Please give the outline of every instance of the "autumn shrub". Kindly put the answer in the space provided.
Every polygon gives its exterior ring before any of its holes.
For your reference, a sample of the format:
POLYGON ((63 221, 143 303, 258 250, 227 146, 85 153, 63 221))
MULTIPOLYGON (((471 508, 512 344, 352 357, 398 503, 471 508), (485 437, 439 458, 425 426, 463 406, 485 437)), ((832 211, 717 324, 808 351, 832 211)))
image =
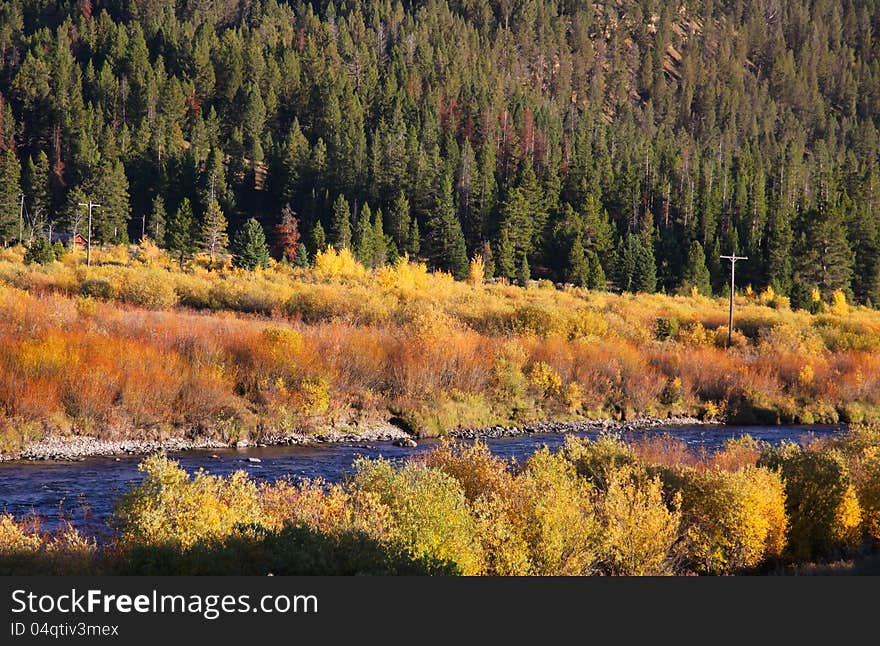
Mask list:
POLYGON ((99 277, 92 277, 82 280, 80 287, 80 293, 85 297, 99 298, 106 300, 113 299, 116 295, 116 290, 112 283, 107 278, 99 277))
POLYGON ((578 474, 601 490, 607 490, 616 472, 622 468, 632 466, 637 462, 632 449, 616 434, 610 433, 601 433, 598 437, 592 440, 586 437, 580 438, 571 436, 567 437, 563 451, 566 460, 572 464, 578 474))
POLYGON ((778 473, 766 468, 748 466, 732 471, 715 468, 706 470, 690 468, 677 469, 672 473, 667 472, 667 487, 681 496, 682 511, 685 530, 682 557, 696 571, 711 574, 731 574, 754 568, 763 563, 781 558, 785 546, 787 521, 783 483, 778 473))
POLYGON ((159 270, 144 270, 136 272, 129 272, 124 278, 119 288, 119 297, 125 302, 147 309, 156 310, 167 309, 177 304, 177 296, 172 283, 168 278, 167 272, 159 270))
POLYGON ((682 518, 680 497, 676 496, 667 504, 661 479, 657 476, 651 477, 640 467, 623 466, 612 471, 609 475, 604 493, 597 504, 603 529, 602 569, 609 574, 629 576, 661 575, 675 573, 676 568, 675 547, 680 535, 682 518))
POLYGON ((831 441, 831 445, 842 453, 846 461, 856 495, 862 511, 862 522, 866 535, 873 541, 880 542, 880 424, 876 423, 855 424, 843 435, 831 441))
POLYGON ((860 529, 862 513, 843 455, 837 450, 808 450, 789 443, 780 446, 766 447, 758 464, 779 472, 785 487, 785 506, 789 521, 787 552, 796 561, 806 561, 825 556, 850 552, 858 547, 861 536, 860 529))
POLYGON ((395 524, 396 535, 414 554, 456 564, 464 575, 480 574, 483 567, 482 549, 476 537, 476 522, 468 507, 462 486, 458 481, 440 470, 412 463, 396 469, 388 460, 361 460, 355 462, 354 486, 361 490, 377 494, 381 502, 389 508, 395 524))
POLYGON ((493 455, 486 444, 480 440, 471 444, 459 443, 445 440, 438 446, 419 459, 428 467, 438 469, 456 479, 461 485, 468 501, 473 502, 482 495, 502 494, 511 486, 513 477, 505 461, 493 455))
POLYGON ((544 447, 529 457, 522 474, 517 478, 519 487, 510 493, 510 517, 516 519, 515 525, 528 546, 532 573, 540 575, 584 575, 596 572, 601 542, 601 523, 594 505, 591 484, 580 477, 562 453, 552 453, 544 447))
POLYGON ((228 535, 236 524, 258 523, 261 517, 256 485, 248 479, 246 473, 239 471, 226 478, 211 475, 201 470, 191 476, 174 461, 157 454, 146 459, 138 467, 145 475, 143 481, 123 495, 114 511, 114 522, 119 531, 120 542, 124 545, 174 545, 184 550, 200 540, 228 535))
POLYGON ((93 538, 85 537, 68 523, 52 533, 42 533, 36 528, 27 528, 23 522, 17 522, 11 514, 2 513, 0 517, 0 575, 68 575, 93 574, 97 555, 97 544, 93 538))

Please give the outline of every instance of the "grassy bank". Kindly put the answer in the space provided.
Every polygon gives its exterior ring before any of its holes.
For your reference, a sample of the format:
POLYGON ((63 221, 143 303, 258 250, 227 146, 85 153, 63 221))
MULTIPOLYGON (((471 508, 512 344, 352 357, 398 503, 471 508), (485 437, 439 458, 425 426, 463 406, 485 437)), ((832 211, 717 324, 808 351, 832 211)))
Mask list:
POLYGON ((0 436, 7 451, 49 434, 86 434, 110 439, 186 435, 232 440, 326 428, 354 430, 389 421, 420 434, 435 435, 454 427, 526 422, 531 420, 683 415, 741 422, 854 422, 879 418, 880 400, 880 312, 840 302, 817 314, 790 310, 785 299, 771 293, 738 295, 734 348, 726 349, 727 300, 695 296, 619 295, 536 283, 527 288, 482 282, 478 274, 466 283, 426 271, 424 265, 402 262, 370 273, 344 253, 320 253, 312 269, 278 267, 251 273, 192 262, 182 270, 152 247, 142 247, 132 254, 123 247, 95 254, 92 268, 71 254, 48 266, 23 265, 16 249, 0 253, 0 436))
POLYGON ((224 479, 201 472, 189 475, 170 459, 155 454, 141 464, 145 479, 119 499, 114 517, 115 539, 100 547, 70 526, 50 535, 23 520, 0 515, 0 573, 207 574, 312 574, 625 575, 757 573, 841 569, 846 559, 869 559, 880 538, 880 426, 857 425, 845 436, 804 445, 767 446, 744 437, 714 454, 697 454, 670 437, 626 445, 611 434, 592 440, 570 438, 558 453, 540 449, 523 464, 509 464, 491 455, 483 444, 444 444, 401 465, 379 460, 360 460, 348 482, 333 486, 320 482, 258 484, 241 471, 224 479))

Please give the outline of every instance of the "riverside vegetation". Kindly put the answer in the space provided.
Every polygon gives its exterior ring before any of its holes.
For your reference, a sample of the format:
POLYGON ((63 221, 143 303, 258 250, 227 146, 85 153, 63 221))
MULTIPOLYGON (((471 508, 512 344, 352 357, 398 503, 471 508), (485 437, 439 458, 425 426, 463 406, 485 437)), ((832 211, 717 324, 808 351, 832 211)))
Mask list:
POLYGON ((609 433, 592 440, 569 437, 563 449, 553 454, 544 447, 519 465, 492 456, 484 444, 446 443, 403 464, 361 459, 347 483, 332 485, 317 481, 257 483, 241 471, 224 478, 202 472, 188 474, 173 461, 157 453, 140 464, 145 478, 123 496, 116 507, 114 539, 101 547, 69 526, 50 534, 7 515, 0 515, 0 573, 200 574, 386 574, 591 575, 726 574, 797 571, 809 562, 866 556, 880 540, 880 425, 856 425, 846 436, 799 445, 788 443, 773 448, 742 437, 712 455, 697 455, 669 436, 627 445, 609 433))
POLYGON ((739 295, 733 348, 727 349, 726 300, 700 296, 620 295, 537 282, 526 288, 504 284, 484 284, 481 261, 476 257, 466 282, 402 258, 393 265, 367 271, 347 250, 319 252, 312 268, 294 268, 278 263, 250 272, 200 257, 184 265, 148 243, 94 250, 92 267, 84 266, 82 251, 45 264, 23 264, 21 248, 0 251, 0 436, 9 454, 48 435, 82 435, 107 439, 201 437, 222 441, 259 440, 328 428, 350 432, 390 422, 421 436, 442 434, 452 428, 546 420, 691 415, 710 420, 771 423, 856 422, 878 418, 880 404, 880 312, 848 305, 842 296, 813 313, 790 309, 787 299, 768 291, 739 295))

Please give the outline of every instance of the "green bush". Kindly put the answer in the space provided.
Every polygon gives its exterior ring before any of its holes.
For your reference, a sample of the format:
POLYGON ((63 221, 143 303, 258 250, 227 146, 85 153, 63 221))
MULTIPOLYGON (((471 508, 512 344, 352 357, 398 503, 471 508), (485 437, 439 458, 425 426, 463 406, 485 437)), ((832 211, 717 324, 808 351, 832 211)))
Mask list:
POLYGON ((675 339, 677 337, 680 327, 680 323, 678 319, 673 317, 660 317, 656 319, 654 329, 654 335, 656 339, 662 341, 675 339))
POLYGON ((56 261, 56 256, 55 251, 49 240, 44 235, 37 235, 28 247, 24 255, 24 263, 29 265, 32 264, 49 265, 56 261))
POLYGON ((92 278, 87 278, 82 281, 80 285, 80 293, 82 296, 102 299, 107 300, 113 299, 116 295, 116 290, 108 279, 97 277, 92 278))

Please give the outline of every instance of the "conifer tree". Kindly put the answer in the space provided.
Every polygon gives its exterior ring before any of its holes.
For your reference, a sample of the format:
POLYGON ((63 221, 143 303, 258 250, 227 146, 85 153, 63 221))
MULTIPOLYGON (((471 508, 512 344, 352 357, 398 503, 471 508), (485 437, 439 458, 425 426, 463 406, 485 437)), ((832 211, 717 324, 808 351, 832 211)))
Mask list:
POLYGON ((495 267, 495 276, 510 279, 514 278, 516 269, 515 262, 515 250, 505 227, 501 232, 494 251, 495 267))
POLYGON ((4 244, 8 244, 14 240, 18 241, 21 207, 20 164, 13 148, 9 147, 4 151, 0 152, 0 240, 4 244))
POLYGON ((207 250, 210 256, 212 266, 216 255, 226 252, 229 242, 227 230, 228 227, 226 219, 218 201, 215 199, 210 201, 201 228, 201 242, 205 250, 207 250))
POLYGON ((711 287, 709 271, 705 263, 705 254, 702 246, 697 240, 693 240, 689 249, 681 286, 683 293, 690 293, 692 288, 696 288, 697 292, 706 296, 711 296, 711 287))
POLYGON ((385 264, 388 259, 389 253, 388 249, 390 241, 384 232, 383 221, 383 214, 381 209, 377 209, 373 214, 372 227, 372 232, 373 254, 371 264, 377 267, 385 264))
POLYGON ((412 257, 416 257, 419 255, 421 248, 421 236, 417 219, 412 217, 410 224, 409 230, 405 247, 406 252, 412 257))
POLYGON ((282 210, 280 222, 275 227, 275 245, 277 257, 288 262, 294 262, 300 250, 301 245, 301 235, 299 231, 299 222, 289 204, 286 204, 282 210))
POLYGON ((256 219, 250 218, 235 236, 233 244, 233 257, 235 265, 252 271, 258 267, 264 268, 269 266, 269 253, 264 230, 256 219))
POLYGON ((365 203, 356 217, 356 222, 353 234, 353 246, 355 258, 364 265, 368 267, 372 266, 373 259, 375 248, 373 237, 372 218, 372 212, 368 204, 365 203))
POLYGON ((184 198, 168 223, 166 237, 166 243, 169 249, 177 255, 180 266, 182 267, 186 257, 192 253, 194 242, 194 222, 191 204, 188 198, 184 198))
POLYGON ((294 266, 301 268, 307 268, 310 263, 308 252, 304 243, 300 243, 294 260, 294 266))
POLYGON ((157 246, 165 248, 166 244, 166 213, 164 201, 161 195, 157 195, 152 202, 149 220, 149 225, 147 233, 153 238, 157 246))
POLYGON ((337 198, 333 205, 329 239, 332 246, 338 250, 350 247, 352 242, 351 219, 351 213, 348 201, 341 193, 337 198))
POLYGON ((325 251, 327 247, 326 237, 323 226, 320 221, 317 221, 311 232, 311 243, 313 251, 316 253, 325 251))
POLYGON ((451 178, 447 174, 441 181, 437 194, 436 200, 429 224, 429 258, 433 267, 451 273, 455 278, 460 280, 466 278, 468 274, 469 264, 464 236, 454 208, 451 178))

